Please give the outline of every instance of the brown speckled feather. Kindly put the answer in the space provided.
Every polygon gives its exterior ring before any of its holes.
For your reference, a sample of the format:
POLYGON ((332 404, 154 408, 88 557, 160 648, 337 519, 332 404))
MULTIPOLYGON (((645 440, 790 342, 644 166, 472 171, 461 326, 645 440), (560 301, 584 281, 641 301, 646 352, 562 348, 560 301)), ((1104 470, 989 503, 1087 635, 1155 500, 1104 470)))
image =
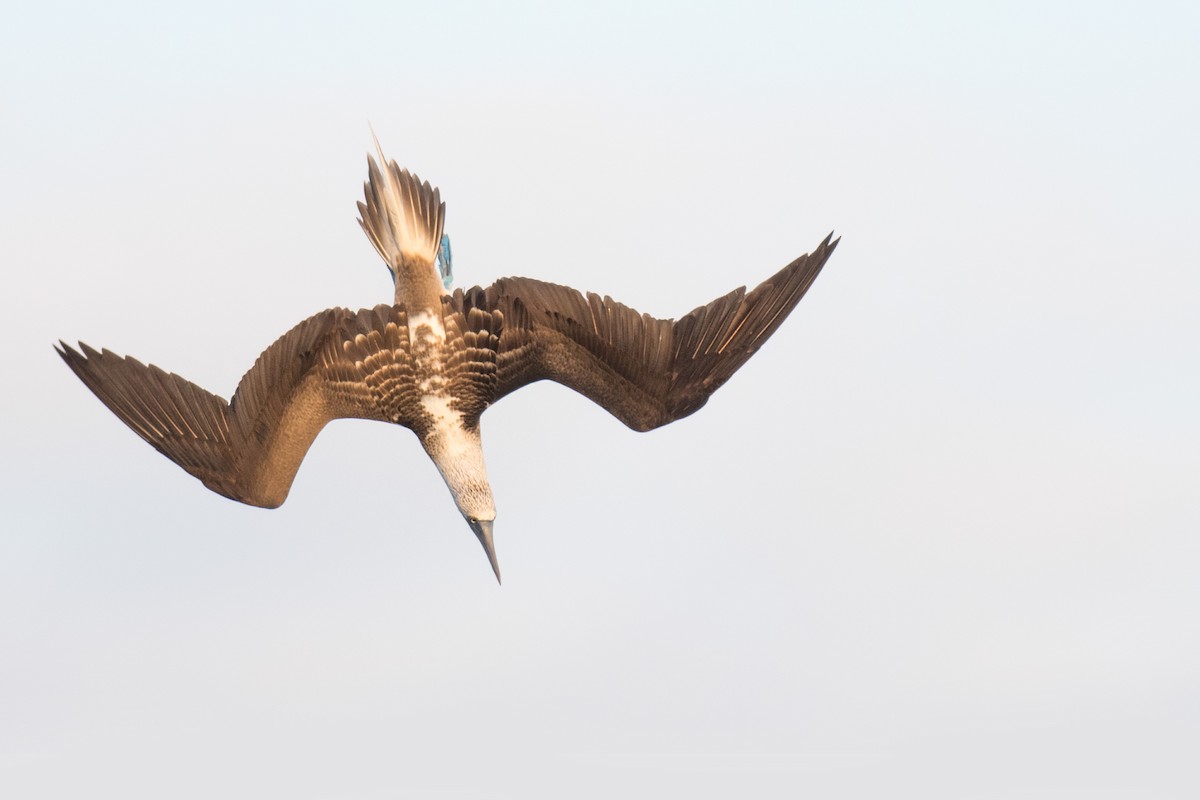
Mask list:
POLYGON ((498 311, 465 305, 462 291, 456 291, 453 296, 444 298, 443 316, 446 328, 446 345, 450 352, 444 367, 452 409, 463 414, 463 424, 468 430, 477 428, 481 414, 496 397, 498 376, 497 371, 497 354, 503 329, 503 315, 498 311))
POLYGON ((463 308, 461 293, 443 299, 447 357, 434 375, 418 375, 411 347, 405 308, 383 305, 355 312, 332 308, 303 321, 265 350, 242 379, 229 403, 180 377, 105 350, 98 352, 81 342, 79 352, 63 342, 58 351, 66 363, 111 411, 154 447, 219 494, 253 505, 275 507, 283 502, 303 458, 323 426, 337 418, 360 418, 390 422, 408 427, 422 437, 430 432, 432 420, 422 403, 422 385, 439 387, 451 397, 451 408, 462 413, 464 425, 473 430, 496 392, 496 356, 502 324, 500 312, 463 308))
POLYGON ((305 320, 267 348, 239 384, 230 403, 175 375, 106 350, 99 352, 81 343, 79 352, 62 342, 59 353, 74 372, 115 414, 147 442, 219 494, 253 505, 275 507, 284 501, 299 466, 316 435, 331 419, 353 417, 395 422, 413 427, 421 413, 411 370, 403 310, 388 305, 355 313, 344 309, 330 309, 305 320))

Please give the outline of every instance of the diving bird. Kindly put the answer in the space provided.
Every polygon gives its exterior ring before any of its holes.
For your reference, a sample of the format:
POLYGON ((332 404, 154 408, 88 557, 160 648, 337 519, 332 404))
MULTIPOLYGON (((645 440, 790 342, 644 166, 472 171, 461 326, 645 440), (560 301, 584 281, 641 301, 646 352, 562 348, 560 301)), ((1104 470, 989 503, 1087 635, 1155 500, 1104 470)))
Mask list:
POLYGON ((480 416, 491 404, 529 383, 549 379, 581 393, 636 431, 648 431, 692 414, 755 353, 803 297, 838 243, 831 236, 749 292, 741 287, 675 320, 653 318, 606 297, 530 278, 501 278, 490 286, 450 291, 450 254, 439 190, 386 158, 378 148, 379 163, 370 154, 359 223, 390 272, 395 286, 394 303, 356 311, 333 307, 304 320, 268 347, 242 379, 229 402, 174 374, 79 342, 78 351, 61 340, 55 350, 90 390, 134 432, 213 491, 249 505, 273 508, 284 502, 306 451, 327 422, 343 417, 391 422, 411 429, 440 472, 462 516, 480 542, 499 582, 501 578, 492 533, 496 512, 481 445, 480 416))

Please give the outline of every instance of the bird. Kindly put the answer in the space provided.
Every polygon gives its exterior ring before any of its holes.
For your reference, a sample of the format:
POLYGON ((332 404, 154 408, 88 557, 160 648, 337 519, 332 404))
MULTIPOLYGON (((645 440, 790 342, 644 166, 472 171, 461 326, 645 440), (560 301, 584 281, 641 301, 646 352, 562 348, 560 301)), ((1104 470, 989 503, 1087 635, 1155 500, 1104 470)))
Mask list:
POLYGON ((324 425, 342 417, 389 422, 412 430, 441 474, 461 515, 483 548, 498 583, 501 579, 493 535, 496 511, 481 444, 480 419, 486 409, 515 390, 541 380, 551 380, 579 392, 635 431, 649 431, 693 414, 764 344, 801 300, 840 241, 832 235, 748 292, 744 285, 676 319, 657 319, 604 296, 526 277, 502 277, 489 286, 451 290, 451 260, 441 190, 385 157, 376 139, 377 160, 370 154, 358 222, 394 280, 394 302, 356 311, 334 306, 303 320, 268 347, 241 380, 229 401, 161 368, 79 342, 78 350, 60 339, 54 349, 76 375, 128 428, 211 490, 250 506, 274 508, 284 503, 302 460, 324 425))

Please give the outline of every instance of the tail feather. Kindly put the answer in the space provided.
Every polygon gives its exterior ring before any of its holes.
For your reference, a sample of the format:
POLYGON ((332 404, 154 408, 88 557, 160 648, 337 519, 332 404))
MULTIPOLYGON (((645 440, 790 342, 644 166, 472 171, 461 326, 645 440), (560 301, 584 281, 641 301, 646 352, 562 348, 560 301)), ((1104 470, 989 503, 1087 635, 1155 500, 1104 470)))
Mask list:
POLYGON ((438 189, 405 169, 401 169, 395 161, 387 162, 376 140, 379 164, 372 155, 368 155, 369 180, 364 184, 365 201, 357 204, 360 213, 359 224, 395 278, 402 264, 407 262, 416 266, 433 266, 442 240, 445 208, 438 189))

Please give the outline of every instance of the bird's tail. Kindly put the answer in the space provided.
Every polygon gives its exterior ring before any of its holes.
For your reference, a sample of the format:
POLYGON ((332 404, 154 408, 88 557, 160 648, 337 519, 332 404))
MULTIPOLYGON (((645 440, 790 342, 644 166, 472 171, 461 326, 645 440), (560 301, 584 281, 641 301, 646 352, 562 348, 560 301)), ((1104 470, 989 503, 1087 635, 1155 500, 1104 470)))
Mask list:
POLYGON ((378 165, 373 156, 368 155, 369 180, 364 184, 365 202, 358 203, 360 225, 396 280, 404 262, 420 269, 432 268, 442 241, 445 207, 438 190, 405 169, 400 169, 395 161, 387 162, 376 138, 375 144, 379 159, 378 165))

